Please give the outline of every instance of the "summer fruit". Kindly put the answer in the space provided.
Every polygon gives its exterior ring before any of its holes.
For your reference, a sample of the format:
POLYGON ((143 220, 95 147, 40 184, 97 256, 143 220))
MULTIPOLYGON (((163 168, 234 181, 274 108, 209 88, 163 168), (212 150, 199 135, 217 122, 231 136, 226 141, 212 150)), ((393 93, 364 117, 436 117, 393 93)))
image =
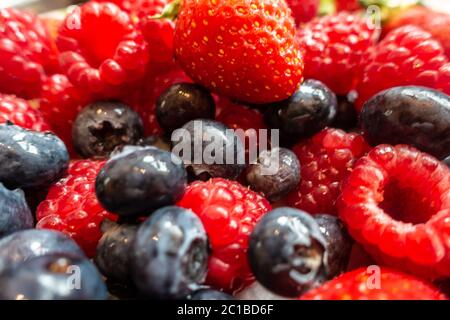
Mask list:
POLYGON ((15 268, 22 263, 39 256, 54 254, 69 254, 84 257, 83 251, 79 247, 74 241, 62 233, 48 230, 29 229, 29 230, 18 231, 10 235, 0 239, 0 275, 6 270, 15 268))
POLYGON ((358 125, 358 118, 357 113, 355 109, 354 102, 354 96, 350 94, 345 96, 337 96, 337 113, 335 118, 331 126, 335 128, 346 130, 350 130, 356 128, 358 125))
POLYGON ((160 149, 166 151, 170 152, 172 148, 172 144, 171 140, 167 137, 165 136, 160 136, 155 135, 151 136, 148 136, 144 138, 139 140, 137 144, 139 146, 152 146, 160 149))
POLYGON ((271 202, 279 200, 286 196, 290 192, 296 188, 300 181, 300 164, 296 155, 291 150, 283 148, 273 148, 270 150, 266 150, 260 153, 257 163, 249 165, 246 171, 246 180, 252 190, 260 193, 271 202))
POLYGON ((62 141, 53 134, 48 132, 44 133, 25 129, 14 125, 6 124, 0 124, 0 180, 8 189, 23 188, 38 188, 48 186, 62 175, 68 166, 69 158, 66 148, 62 141))
POLYGON ((341 183, 346 176, 350 173, 355 162, 368 151, 368 147, 364 139, 361 135, 354 133, 346 133, 340 129, 325 129, 308 140, 297 145, 293 149, 301 164, 301 182, 297 189, 291 193, 287 199, 289 205, 300 209, 312 214, 320 213, 337 214, 335 204, 340 192, 341 183))
POLYGON ((12 95, 4 95, 0 94, 0 123, 4 123, 8 121, 14 124, 24 128, 43 132, 50 131, 50 128, 39 110, 33 108, 27 101, 12 95))
POLYGON ((160 96, 156 104, 156 115, 158 122, 165 132, 169 133, 178 128, 179 128, 189 121, 201 118, 205 118, 214 119, 215 115, 215 102, 209 91, 196 84, 186 83, 179 83, 173 85, 160 96))
POLYGON ((339 214, 353 238, 363 245, 366 250, 381 264, 396 267, 403 271, 423 276, 430 279, 448 277, 450 273, 450 249, 448 241, 448 222, 450 214, 450 170, 446 165, 436 159, 409 146, 401 145, 394 146, 386 145, 379 145, 358 161, 342 188, 342 193, 339 203, 339 214))
POLYGON ((34 98, 39 96, 41 85, 47 73, 56 71, 57 63, 56 52, 56 48, 45 24, 39 17, 31 13, 21 11, 11 8, 0 9, 0 92, 8 94, 14 94, 24 98, 34 98))
POLYGON ((83 249, 89 257, 94 256, 97 243, 101 236, 100 225, 103 219, 107 218, 114 219, 114 216, 103 209, 98 202, 94 190, 94 185, 96 177, 98 173, 104 164, 104 161, 82 160, 76 160, 71 162, 66 176, 51 187, 46 198, 39 206, 36 213, 38 222, 36 227, 42 229, 51 229, 63 232, 76 241, 83 249))
POLYGON ((100 172, 96 180, 95 190, 99 201, 105 209, 124 217, 131 216, 147 216, 154 210, 158 208, 176 203, 182 196, 186 187, 187 181, 187 175, 181 160, 169 152, 158 149, 154 147, 134 147, 134 150, 130 149, 114 156, 107 162, 100 172))
POLYGON ((133 276, 138 289, 146 295, 160 299, 181 299, 186 297, 191 291, 196 290, 206 277, 208 261, 208 239, 204 228, 200 220, 192 211, 174 206, 162 208, 154 212, 139 228, 133 244, 132 253, 133 276))
POLYGON ((269 126, 275 129, 280 129, 280 134, 286 140, 290 140, 295 142, 302 138, 315 134, 333 122, 337 112, 337 102, 335 94, 326 86, 322 82, 314 80, 306 80, 294 94, 287 100, 269 105, 265 114, 265 119, 269 126))
POLYGON ((293 16, 297 25, 301 25, 301 24, 309 21, 317 15, 319 8, 320 0, 286 0, 286 2, 290 8, 293 16))
POLYGON ((325 240, 315 220, 309 214, 296 209, 285 207, 280 207, 269 212, 263 216, 251 234, 248 255, 251 268, 258 282, 274 293, 289 297, 295 297, 315 286, 324 275, 324 261, 327 257, 325 240))
POLYGON ((91 104, 84 108, 78 115, 74 123, 72 131, 73 143, 75 148, 80 155, 85 158, 98 157, 106 157, 118 146, 130 144, 134 144, 143 137, 144 131, 142 121, 137 113, 124 104, 119 102, 98 101, 91 104))
POLYGON ((235 300, 234 297, 226 293, 212 289, 200 289, 192 294, 190 297, 191 300, 235 300))
POLYGON ((247 254, 249 236, 261 216, 271 209, 269 202, 261 196, 236 182, 220 178, 214 178, 206 182, 196 181, 189 185, 183 197, 177 205, 190 209, 199 216, 207 232, 212 250, 208 268, 207 283, 215 288, 222 289, 231 292, 241 289, 253 281, 253 277, 248 265, 247 254))
POLYGON ((99 300, 103 300, 107 298, 107 290, 98 271, 92 263, 87 258, 63 254, 51 254, 42 256, 23 262, 16 267, 1 274, 0 279, 0 285, 2 289, 0 293, 0 299, 9 300, 99 300), (79 278, 77 281, 72 280, 76 271, 79 278))
POLYGON ((97 95, 102 98, 109 98, 116 97, 125 91, 137 81, 143 78, 149 59, 148 46, 142 35, 135 27, 129 15, 111 3, 88 2, 68 15, 59 32, 57 43, 61 53, 59 57, 61 66, 70 81, 76 86, 89 93, 97 95))
POLYGON ((338 217, 326 214, 316 214, 314 217, 324 237, 326 245, 327 259, 324 261, 327 272, 327 278, 332 279, 337 276, 346 271, 349 261, 353 245, 353 241, 347 232, 344 225, 338 217))
POLYGON ((439 42, 432 38, 431 34, 415 26, 404 26, 392 31, 370 51, 365 59, 364 67, 360 81, 357 88, 358 96, 356 103, 356 107, 360 110, 363 104, 374 95, 386 89, 398 86, 415 85, 429 87, 450 94, 450 64, 447 59, 439 42))
POLYGON ((413 86, 390 88, 375 95, 364 104, 360 117, 361 124, 368 142, 373 145, 378 145, 383 143, 392 144, 407 144, 413 146, 438 158, 442 159, 450 155, 450 96, 428 88, 413 86))
POLYGON ((367 270, 367 268, 361 268, 344 274, 337 278, 326 283, 319 287, 308 292, 300 298, 304 300, 403 300, 446 300, 445 295, 439 292, 437 288, 422 280, 406 274, 383 267, 379 269, 379 273, 367 270))
POLYGON ((34 220, 26 201, 23 192, 19 189, 12 191, 5 188, 1 182, 0 184, 0 206, 2 209, 0 215, 0 238, 8 235, 20 230, 33 228, 34 224, 34 220))
POLYGON ((301 49, 295 37, 295 22, 285 1, 263 0, 265 1, 247 0, 230 1, 188 0, 183 2, 176 24, 174 41, 175 55, 181 66, 194 81, 208 88, 213 92, 238 101, 253 103, 266 103, 283 100, 292 95, 302 80, 303 60, 301 49))
POLYGON ((362 68, 366 63, 364 56, 366 52, 375 44, 378 34, 374 27, 369 25, 365 19, 357 15, 346 12, 341 12, 336 14, 320 17, 313 20, 299 29, 297 37, 305 50, 305 78, 316 79, 321 81, 327 85, 334 93, 341 95, 346 94, 355 88, 362 68))
POLYGON ((335 0, 336 6, 336 10, 339 11, 354 11, 358 10, 362 8, 359 0, 335 0))
POLYGON ((173 146, 172 152, 181 157, 185 166, 189 173, 202 180, 206 180, 212 177, 220 177, 230 179, 236 179, 245 167, 245 151, 242 142, 239 137, 223 124, 214 120, 202 119, 190 121, 172 136, 173 146))
POLYGON ((131 255, 132 245, 136 235, 138 227, 138 225, 126 224, 117 224, 110 220, 104 220, 101 225, 101 227, 103 234, 98 243, 94 262, 101 272, 101 273, 109 279, 117 280, 123 283, 127 283, 131 282, 131 255))

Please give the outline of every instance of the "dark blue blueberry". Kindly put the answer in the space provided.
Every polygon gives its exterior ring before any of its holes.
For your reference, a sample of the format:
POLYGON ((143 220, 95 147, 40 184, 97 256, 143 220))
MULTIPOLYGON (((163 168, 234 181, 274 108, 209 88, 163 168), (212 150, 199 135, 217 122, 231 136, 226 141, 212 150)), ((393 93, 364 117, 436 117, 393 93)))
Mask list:
POLYGON ((318 214, 313 216, 318 224, 326 242, 327 259, 326 259, 325 263, 327 271, 327 278, 331 279, 346 271, 349 262, 351 250, 353 245, 353 241, 340 219, 334 216, 325 214, 318 214))
POLYGON ((450 168, 450 156, 449 156, 447 157, 442 161, 450 168))
POLYGON ((339 128, 345 130, 350 130, 358 127, 358 118, 356 110, 354 104, 354 100, 351 94, 347 96, 337 96, 337 113, 335 118, 331 126, 334 128, 339 128))
POLYGON ((170 139, 169 139, 164 136, 160 136, 154 135, 153 136, 149 136, 139 140, 136 145, 143 146, 153 146, 162 150, 168 151, 171 152, 172 146, 170 139))
POLYGON ((215 115, 215 102, 209 91, 199 85, 191 83, 179 83, 173 85, 160 96, 156 104, 156 115, 159 125, 167 132, 171 132, 176 129, 179 128, 189 121, 201 118, 205 118, 214 119, 215 115))
POLYGON ((100 274, 93 264, 86 258, 64 254, 54 254, 34 258, 20 264, 15 268, 3 273, 0 277, 0 299, 7 300, 91 300, 102 300, 107 298, 107 293, 106 286, 103 282, 100 274))
POLYGON ((179 130, 174 131, 172 135, 173 148, 172 152, 182 158, 189 173, 195 177, 202 180, 207 180, 212 177, 220 177, 230 179, 236 179, 245 167, 245 152, 244 147, 239 137, 230 129, 221 123, 216 121, 204 119, 189 121, 179 130))
POLYGON ((69 254, 84 257, 84 254, 82 250, 73 240, 62 233, 50 230, 30 229, 28 230, 19 231, 0 239, 0 274, 9 268, 13 268, 23 262, 39 256, 50 254, 55 254, 59 253, 64 254, 69 254))
POLYGON ((73 144, 78 154, 85 158, 98 157, 106 157, 117 147, 123 145, 136 143, 139 139, 143 137, 144 130, 142 121, 137 113, 123 103, 115 102, 100 101, 91 104, 84 108, 78 115, 72 128, 73 144))
POLYGON ((201 289, 196 291, 190 296, 191 301, 192 300, 235 300, 234 297, 226 293, 217 290, 211 289, 201 289))
POLYGON ((0 238, 6 236, 19 230, 28 229, 32 228, 34 224, 34 220, 26 201, 23 192, 19 189, 12 191, 5 188, 0 182, 0 238))
POLYGON ((133 278, 136 286, 143 294, 160 299, 180 299, 185 297, 194 290, 198 289, 206 277, 208 258, 208 242, 206 233, 201 222, 197 216, 189 210, 174 206, 160 208, 148 218, 139 228, 135 240, 132 252, 133 278))
POLYGON ((69 156, 66 148, 63 142, 53 134, 49 133, 43 133, 24 129, 15 125, 3 124, 0 127, 0 180, 8 189, 25 188, 36 188, 46 186, 50 184, 62 175, 68 166, 69 156))
POLYGON ((364 104, 360 117, 360 122, 369 143, 373 145, 385 144, 406 144, 411 145, 440 159, 447 157, 450 153, 450 97, 443 93, 429 88, 414 86, 406 86, 392 88, 381 92, 375 95, 364 104))
POLYGON ((126 147, 123 152, 116 155, 107 162, 100 172, 96 180, 96 190, 97 198, 105 209, 123 216, 149 215, 154 210, 158 208, 176 203, 182 196, 186 187, 187 181, 187 176, 186 171, 180 159, 168 152, 152 147, 126 147))
POLYGON ((337 112, 337 100, 335 94, 326 86, 322 82, 315 80, 306 80, 294 94, 286 100, 268 105, 264 115, 266 122, 271 128, 280 129, 281 137, 290 140, 295 141, 318 132, 328 125, 332 124, 337 112))
POLYGON ((274 149, 261 152, 257 164, 253 164, 248 167, 246 174, 246 179, 251 189, 263 194, 268 200, 273 202, 279 200, 285 196, 297 186, 300 180, 300 164, 298 158, 291 150, 284 148, 274 148, 274 149))
POLYGON ((324 262, 326 258, 326 242, 317 223, 312 216, 300 210, 286 207, 281 207, 266 213, 251 233, 248 253, 250 266, 258 282, 274 293, 289 297, 296 297, 319 283, 323 279, 325 272, 324 262))

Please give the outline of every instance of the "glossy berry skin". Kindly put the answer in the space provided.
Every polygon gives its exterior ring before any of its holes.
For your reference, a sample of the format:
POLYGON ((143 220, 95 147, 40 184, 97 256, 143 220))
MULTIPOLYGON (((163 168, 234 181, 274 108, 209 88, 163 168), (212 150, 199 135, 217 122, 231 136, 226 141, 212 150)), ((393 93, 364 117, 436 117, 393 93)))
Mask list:
POLYGON ((107 291, 100 274, 95 267, 88 259, 77 256, 73 256, 65 254, 58 254, 54 255, 44 255, 21 263, 15 268, 3 273, 0 277, 0 285, 2 288, 0 295, 0 299, 11 300, 103 300, 107 298, 107 291), (77 284, 72 280, 75 270, 79 271, 79 288, 71 286, 77 284), (73 269, 74 265, 79 269, 73 269))
POLYGON ((106 3, 88 2, 68 15, 59 31, 57 42, 60 53, 59 59, 61 67, 71 82, 76 86, 89 93, 97 95, 101 98, 111 98, 116 97, 125 91, 134 82, 143 78, 149 59, 148 46, 141 34, 133 24, 129 15, 112 3, 106 3))
POLYGON ((423 87, 413 86, 405 86, 388 89, 379 93, 367 101, 363 107, 360 117, 360 122, 368 142, 373 145, 378 145, 383 143, 392 144, 409 144, 440 159, 450 155, 450 115, 450 97, 438 91, 423 87))
POLYGON ((263 0, 265 1, 248 0, 212 2, 208 0, 195 1, 188 0, 183 2, 176 24, 174 41, 175 55, 181 66, 194 81, 208 88, 213 92, 235 100, 251 103, 266 103, 283 100, 290 96, 297 88, 302 79, 303 69, 303 59, 301 50, 295 38, 295 22, 285 1, 263 0))
POLYGON ((0 239, 0 275, 6 270, 15 268, 22 263, 37 257, 50 254, 67 254, 84 257, 84 253, 76 243, 70 238, 62 233, 49 230, 27 229, 29 230, 18 231, 10 235, 0 239))
POLYGON ((327 272, 326 279, 332 279, 346 271, 349 263, 351 251, 353 245, 353 241, 346 230, 344 225, 338 217, 326 214, 318 214, 313 216, 318 225, 324 237, 326 245, 327 259, 324 261, 327 272))
POLYGON ((291 150, 284 148, 274 148, 270 150, 266 150, 260 153, 257 163, 249 165, 246 171, 246 180, 252 190, 262 194, 267 199, 272 202, 281 199, 296 188, 300 181, 300 164, 296 155, 291 150))
POLYGON ((322 82, 314 80, 306 80, 294 94, 286 100, 268 106, 265 115, 265 119, 269 126, 275 129, 280 129, 281 136, 287 140, 296 141, 300 139, 314 134, 331 124, 335 117, 337 112, 337 102, 335 94, 326 86, 322 82))
POLYGON ((205 300, 235 300, 234 297, 226 293, 212 289, 200 289, 192 294, 190 297, 190 300, 200 300, 198 301, 205 300))
POLYGON ((50 131, 50 127, 47 123, 40 111, 32 107, 27 101, 12 95, 4 95, 0 94, 0 123, 4 123, 8 121, 16 125, 24 128, 43 132, 50 131))
POLYGON ((201 118, 210 119, 214 119, 215 115, 215 102, 209 91, 198 85, 189 83, 179 83, 174 85, 173 85, 160 96, 156 104, 156 114, 158 122, 165 132, 169 133, 178 128, 179 128, 189 121, 201 118))
POLYGON ((274 293, 289 297, 295 297, 315 286, 317 281, 323 277, 324 270, 324 260, 326 260, 326 242, 315 220, 307 213, 296 209, 285 207, 281 207, 271 211, 264 215, 251 234, 248 255, 251 268, 258 282, 274 293))
POLYGON ((299 29, 297 36, 305 51, 305 78, 316 79, 321 81, 327 85, 331 90, 337 94, 346 94, 355 88, 362 66, 365 65, 364 56, 366 52, 374 45, 377 38, 377 33, 375 29, 367 24, 365 19, 357 15, 346 12, 342 12, 332 15, 328 15, 314 19, 303 27, 299 29))
POLYGON ((66 234, 73 239, 79 244, 89 257, 94 256, 97 243, 101 236, 100 225, 104 218, 115 219, 113 215, 103 209, 97 201, 94 188, 95 179, 98 173, 104 164, 104 161, 82 160, 76 160, 71 162, 66 176, 51 187, 45 200, 38 206, 36 214, 38 222, 36 227, 42 229, 50 229, 60 231, 66 234))
POLYGON ((136 147, 135 150, 129 150, 118 154, 111 158, 105 165, 100 172, 96 180, 95 188, 98 200, 104 208, 121 216, 147 216, 154 210, 164 206, 173 204, 181 198, 186 187, 187 181, 187 174, 180 159, 172 160, 175 156, 169 152, 158 149, 154 147, 136 147))
POLYGON ((326 283, 319 287, 308 292, 301 297, 302 300, 447 300, 444 294, 431 284, 421 279, 387 268, 383 267, 379 270, 380 282, 381 286, 377 289, 372 286, 377 284, 373 279, 377 270, 368 271, 367 268, 361 268, 344 274, 337 278, 326 283))
POLYGON ((215 178, 206 182, 198 181, 191 183, 188 187, 183 197, 177 205, 191 210, 198 215, 202 222, 208 235, 211 247, 211 254, 208 267, 207 283, 213 287, 228 292, 233 292, 241 289, 253 282, 253 277, 247 261, 247 253, 249 236, 258 221, 271 207, 268 201, 261 196, 236 182, 219 178, 215 178))
POLYGON ((298 26, 313 19, 317 15, 319 8, 320 4, 320 0, 285 0, 291 10, 296 23, 298 26))
POLYGON ((28 130, 14 125, 4 124, 0 124, 0 180, 6 187, 11 189, 18 188, 36 188, 48 186, 62 175, 67 168, 69 160, 69 156, 66 148, 62 141, 53 134, 48 132, 44 133, 28 130))
POLYGON ((345 96, 337 96, 337 113, 335 118, 330 127, 341 129, 348 131, 358 127, 358 115, 355 109, 354 102, 354 97, 351 95, 345 96))
POLYGON ((34 224, 34 220, 26 201, 23 192, 19 189, 12 191, 5 188, 1 182, 0 184, 0 206, 2 209, 0 215, 0 238, 1 238, 20 230, 33 228, 34 224))
POLYGON ((428 87, 434 89, 450 94, 450 64, 447 59, 439 42, 432 38, 431 34, 415 26, 404 26, 391 32, 370 51, 365 59, 365 63, 361 78, 357 88, 358 96, 356 103, 357 110, 360 110, 362 106, 366 101, 379 92, 392 87, 412 85, 428 87))
POLYGON ((138 225, 128 224, 117 224, 110 220, 104 220, 101 225, 101 227, 103 234, 98 243, 94 260, 101 273, 109 279, 117 280, 123 283, 131 283, 131 259, 132 245, 136 235, 138 227, 138 225))
POLYGON ((134 144, 143 137, 144 131, 142 121, 137 113, 123 103, 111 101, 99 101, 91 104, 84 108, 78 115, 74 123, 72 131, 73 144, 79 155, 85 158, 90 158, 94 157, 99 158, 106 157, 118 146, 129 144, 134 144))
POLYGON ((200 220, 192 211, 174 206, 168 206, 154 212, 139 228, 133 244, 132 253, 133 276, 137 287, 143 294, 161 299, 181 299, 197 288, 206 278, 208 259, 208 239, 204 228, 200 220))
POLYGON ((342 193, 339 203, 339 216, 346 225, 349 232, 379 264, 395 267, 410 273, 419 275, 429 279, 449 277, 450 271, 449 257, 450 253, 449 242, 445 240, 448 234, 449 205, 450 171, 446 165, 431 156, 406 145, 379 145, 358 161, 342 188, 342 193))
POLYGON ((297 156, 301 164, 301 182, 297 189, 292 192, 287 199, 289 205, 305 211, 312 214, 322 213, 337 214, 336 205, 336 201, 340 193, 340 187, 342 182, 345 178, 352 170, 354 163, 370 149, 364 139, 361 135, 354 133, 346 133, 341 130, 329 128, 324 130, 307 140, 293 147, 293 151, 297 156))
POLYGON ((191 120, 172 136, 173 147, 172 152, 181 157, 187 170, 197 178, 202 180, 206 180, 212 177, 220 177, 230 179, 236 179, 245 167, 245 151, 241 140, 234 132, 230 132, 228 127, 217 121, 205 119, 191 120), (226 161, 233 155, 231 163, 226 161), (194 159, 202 159, 201 164, 194 159), (190 148, 190 153, 184 150, 190 148), (210 151, 213 146, 214 150, 210 151))

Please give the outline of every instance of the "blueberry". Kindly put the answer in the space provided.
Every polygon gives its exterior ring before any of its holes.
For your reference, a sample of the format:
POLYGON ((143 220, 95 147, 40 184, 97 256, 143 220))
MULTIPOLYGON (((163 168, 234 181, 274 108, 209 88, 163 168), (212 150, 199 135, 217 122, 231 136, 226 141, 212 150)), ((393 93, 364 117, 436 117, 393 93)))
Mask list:
POLYGON ((182 158, 188 171, 194 176, 199 179, 206 180, 212 177, 220 177, 230 179, 236 179, 245 167, 245 152, 244 147, 239 137, 230 129, 221 123, 216 121, 204 119, 189 121, 180 130, 176 130, 172 136, 173 147, 172 152, 182 158))
POLYGON ((160 208, 144 222, 139 228, 133 245, 132 256, 133 276, 135 284, 140 291, 148 296, 163 299, 180 299, 185 297, 194 290, 196 290, 206 277, 208 258, 208 242, 206 233, 201 222, 197 216, 189 210, 173 206, 160 208))
POLYGON ((0 182, 0 209, 1 207, 0 216, 0 238, 4 237, 19 230, 28 229, 33 228, 34 220, 26 202, 23 191, 19 189, 13 191, 6 189, 0 182))
POLYGON ((180 159, 176 159, 176 157, 170 153, 153 147, 131 147, 127 152, 123 152, 111 158, 102 169, 96 179, 96 192, 98 200, 106 210, 116 213, 122 216, 128 216, 147 215, 153 210, 168 205, 176 203, 182 196, 186 187, 187 181, 187 174, 180 159))
POLYGON ((73 125, 72 132, 73 143, 78 154, 85 158, 98 157, 107 157, 117 146, 136 143, 143 135, 144 130, 142 121, 138 114, 123 103, 115 102, 100 101, 91 104, 84 108, 78 115, 73 125))
POLYGON ((315 80, 306 80, 294 94, 289 98, 283 101, 271 104, 267 108, 264 117, 269 127, 276 129, 280 129, 281 137, 289 140, 296 141, 300 139, 315 134, 334 121, 337 111, 337 100, 335 94, 326 86, 322 82, 315 80))
POLYGON ((450 168, 450 156, 449 156, 447 157, 442 161, 450 168))
POLYGON ((60 177, 68 167, 69 157, 67 150, 63 142, 52 133, 43 133, 24 129, 18 126, 3 123, 0 127, 0 180, 8 189, 27 188, 39 188, 50 185, 54 181, 60 177))
POLYGON ((351 250, 353 245, 353 241, 346 230, 339 218, 325 214, 314 215, 314 218, 318 224, 326 242, 327 260, 326 258, 327 278, 331 279, 346 271, 349 262, 351 250))
POLYGON ((444 93, 428 88, 416 86, 404 86, 388 89, 375 95, 364 104, 360 117, 360 122, 369 143, 375 145, 386 143, 394 145, 399 144, 406 144, 411 145, 440 159, 450 156, 450 97, 444 93))
POLYGON ((153 146, 162 150, 166 151, 171 152, 172 146, 170 139, 166 138, 165 136, 161 136, 153 135, 154 136, 149 136, 139 140, 136 145, 143 146, 153 146))
POLYGON ((334 128, 339 128, 345 130, 350 130, 356 128, 358 125, 358 118, 357 113, 355 109, 353 97, 349 94, 348 96, 337 96, 337 113, 335 118, 331 126, 334 128))
POLYGON ((248 253, 250 266, 258 282, 274 293, 289 297, 296 297, 319 283, 323 279, 325 272, 326 248, 326 242, 317 223, 312 216, 300 210, 286 207, 281 207, 271 211, 264 215, 251 234, 248 253))
POLYGON ((84 254, 81 249, 73 240, 62 233, 49 230, 30 229, 28 230, 19 231, 0 239, 0 274, 10 268, 14 268, 19 264, 30 259, 40 256, 58 253, 76 255, 84 258, 84 254))
POLYGON ((182 126, 189 121, 200 118, 214 119, 215 115, 215 102, 209 91, 199 85, 190 83, 179 83, 173 85, 164 92, 159 98, 156 104, 156 116, 159 124, 166 132, 170 132, 182 126))
POLYGON ((107 298, 107 291, 99 273, 93 264, 86 258, 64 254, 54 254, 37 257, 19 264, 16 268, 4 272, 0 277, 0 299, 13 300, 78 300, 82 299, 87 300, 102 300, 107 298))
POLYGON ((130 254, 132 246, 137 230, 138 226, 130 224, 124 224, 120 225, 108 220, 103 220, 101 227, 103 232, 104 232, 97 246, 95 262, 102 274, 109 278, 125 283, 130 282, 131 278, 130 254))
POLYGON ((298 158, 291 150, 283 148, 273 148, 275 149, 262 151, 259 156, 257 164, 253 164, 248 167, 246 174, 246 179, 252 190, 262 193, 268 200, 273 202, 279 200, 285 196, 297 186, 300 180, 300 164, 298 158))
POLYGON ((190 297, 191 300, 235 300, 234 297, 226 293, 217 290, 211 289, 200 289, 193 293, 190 297))

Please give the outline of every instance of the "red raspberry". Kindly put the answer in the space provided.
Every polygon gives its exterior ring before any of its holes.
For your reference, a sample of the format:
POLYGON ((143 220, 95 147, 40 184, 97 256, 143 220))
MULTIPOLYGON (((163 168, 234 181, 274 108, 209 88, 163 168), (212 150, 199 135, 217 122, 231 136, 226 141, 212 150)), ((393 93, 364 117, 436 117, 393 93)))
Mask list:
POLYGON ((70 81, 77 87, 89 93, 96 94, 103 98, 117 98, 129 91, 135 82, 143 78, 149 59, 148 46, 140 32, 136 29, 129 15, 111 3, 88 2, 77 9, 67 16, 59 32, 57 41, 59 49, 61 50, 60 61, 62 67, 70 81))
POLYGON ((309 21, 317 15, 320 3, 320 0, 285 0, 291 9, 297 25, 304 23, 309 21))
POLYGON ((218 178, 206 182, 196 181, 189 185, 183 197, 177 205, 190 209, 198 215, 207 231, 212 249, 208 272, 207 283, 215 287, 232 292, 241 289, 253 281, 253 277, 247 261, 248 239, 255 225, 263 214, 271 209, 269 202, 261 196, 236 182, 218 178))
POLYGON ((358 161, 343 187, 338 207, 340 217, 346 224, 351 235, 380 263, 400 268, 402 270, 431 278, 450 277, 450 170, 447 166, 431 156, 406 145, 391 146, 379 145, 358 161))
POLYGON ((298 31, 298 38, 305 49, 305 78, 311 78, 319 80, 323 82, 337 94, 346 94, 355 88, 364 62, 363 58, 367 50, 374 45, 378 35, 377 31, 367 23, 365 19, 359 16, 345 12, 342 12, 334 15, 330 15, 314 19, 298 31))
POLYGON ((322 131, 306 141, 295 146, 293 150, 297 156, 301 164, 301 181, 299 187, 289 195, 287 201, 292 206, 306 211, 312 214, 322 213, 331 214, 337 214, 337 210, 335 204, 340 193, 340 189, 342 181, 351 171, 355 162, 368 151, 368 146, 364 139, 361 135, 354 133, 345 133, 343 130, 329 128, 322 131))
POLYGON ((71 163, 66 177, 62 179, 50 188, 46 199, 38 206, 36 214, 38 222, 36 228, 49 229, 60 231, 66 234, 75 240, 85 252, 88 257, 94 257, 97 244, 102 235, 100 228, 101 222, 106 218, 116 221, 116 216, 104 210, 100 205, 97 200, 95 192, 95 180, 98 173, 104 164, 104 161, 82 160, 76 160, 71 163))
POLYGON ((17 125, 25 128, 43 132, 46 131, 50 131, 50 127, 44 119, 40 111, 32 107, 30 103, 20 98, 10 95, 4 95, 0 94, 0 123, 5 123, 6 121, 10 121, 17 125))
POLYGON ((439 42, 433 39, 431 34, 419 28, 412 26, 406 26, 394 30, 387 35, 372 51, 365 59, 366 63, 362 74, 361 81, 357 88, 359 97, 356 103, 357 108, 360 110, 364 102, 380 91, 396 86, 415 85, 419 85, 439 90, 444 92, 450 95, 450 64, 447 59, 439 42))
POLYGON ((308 292, 300 298, 303 300, 447 300, 444 294, 431 284, 407 274, 386 268, 381 268, 378 283, 376 271, 365 268, 362 268, 346 273, 328 282, 323 285, 308 292))
POLYGON ((12 8, 0 9, 0 92, 14 94, 26 98, 34 98, 39 95, 41 84, 45 77, 46 72, 50 73, 54 72, 57 67, 56 48, 44 22, 34 14, 17 10, 12 8))
POLYGON ((360 0, 336 0, 336 10, 339 11, 356 11, 362 8, 360 2, 360 0))
POLYGON ((119 7, 120 9, 132 14, 134 16, 139 17, 143 15, 143 14, 147 14, 154 15, 161 12, 164 7, 171 1, 168 0, 93 0, 96 2, 108 2, 113 3, 119 7))

